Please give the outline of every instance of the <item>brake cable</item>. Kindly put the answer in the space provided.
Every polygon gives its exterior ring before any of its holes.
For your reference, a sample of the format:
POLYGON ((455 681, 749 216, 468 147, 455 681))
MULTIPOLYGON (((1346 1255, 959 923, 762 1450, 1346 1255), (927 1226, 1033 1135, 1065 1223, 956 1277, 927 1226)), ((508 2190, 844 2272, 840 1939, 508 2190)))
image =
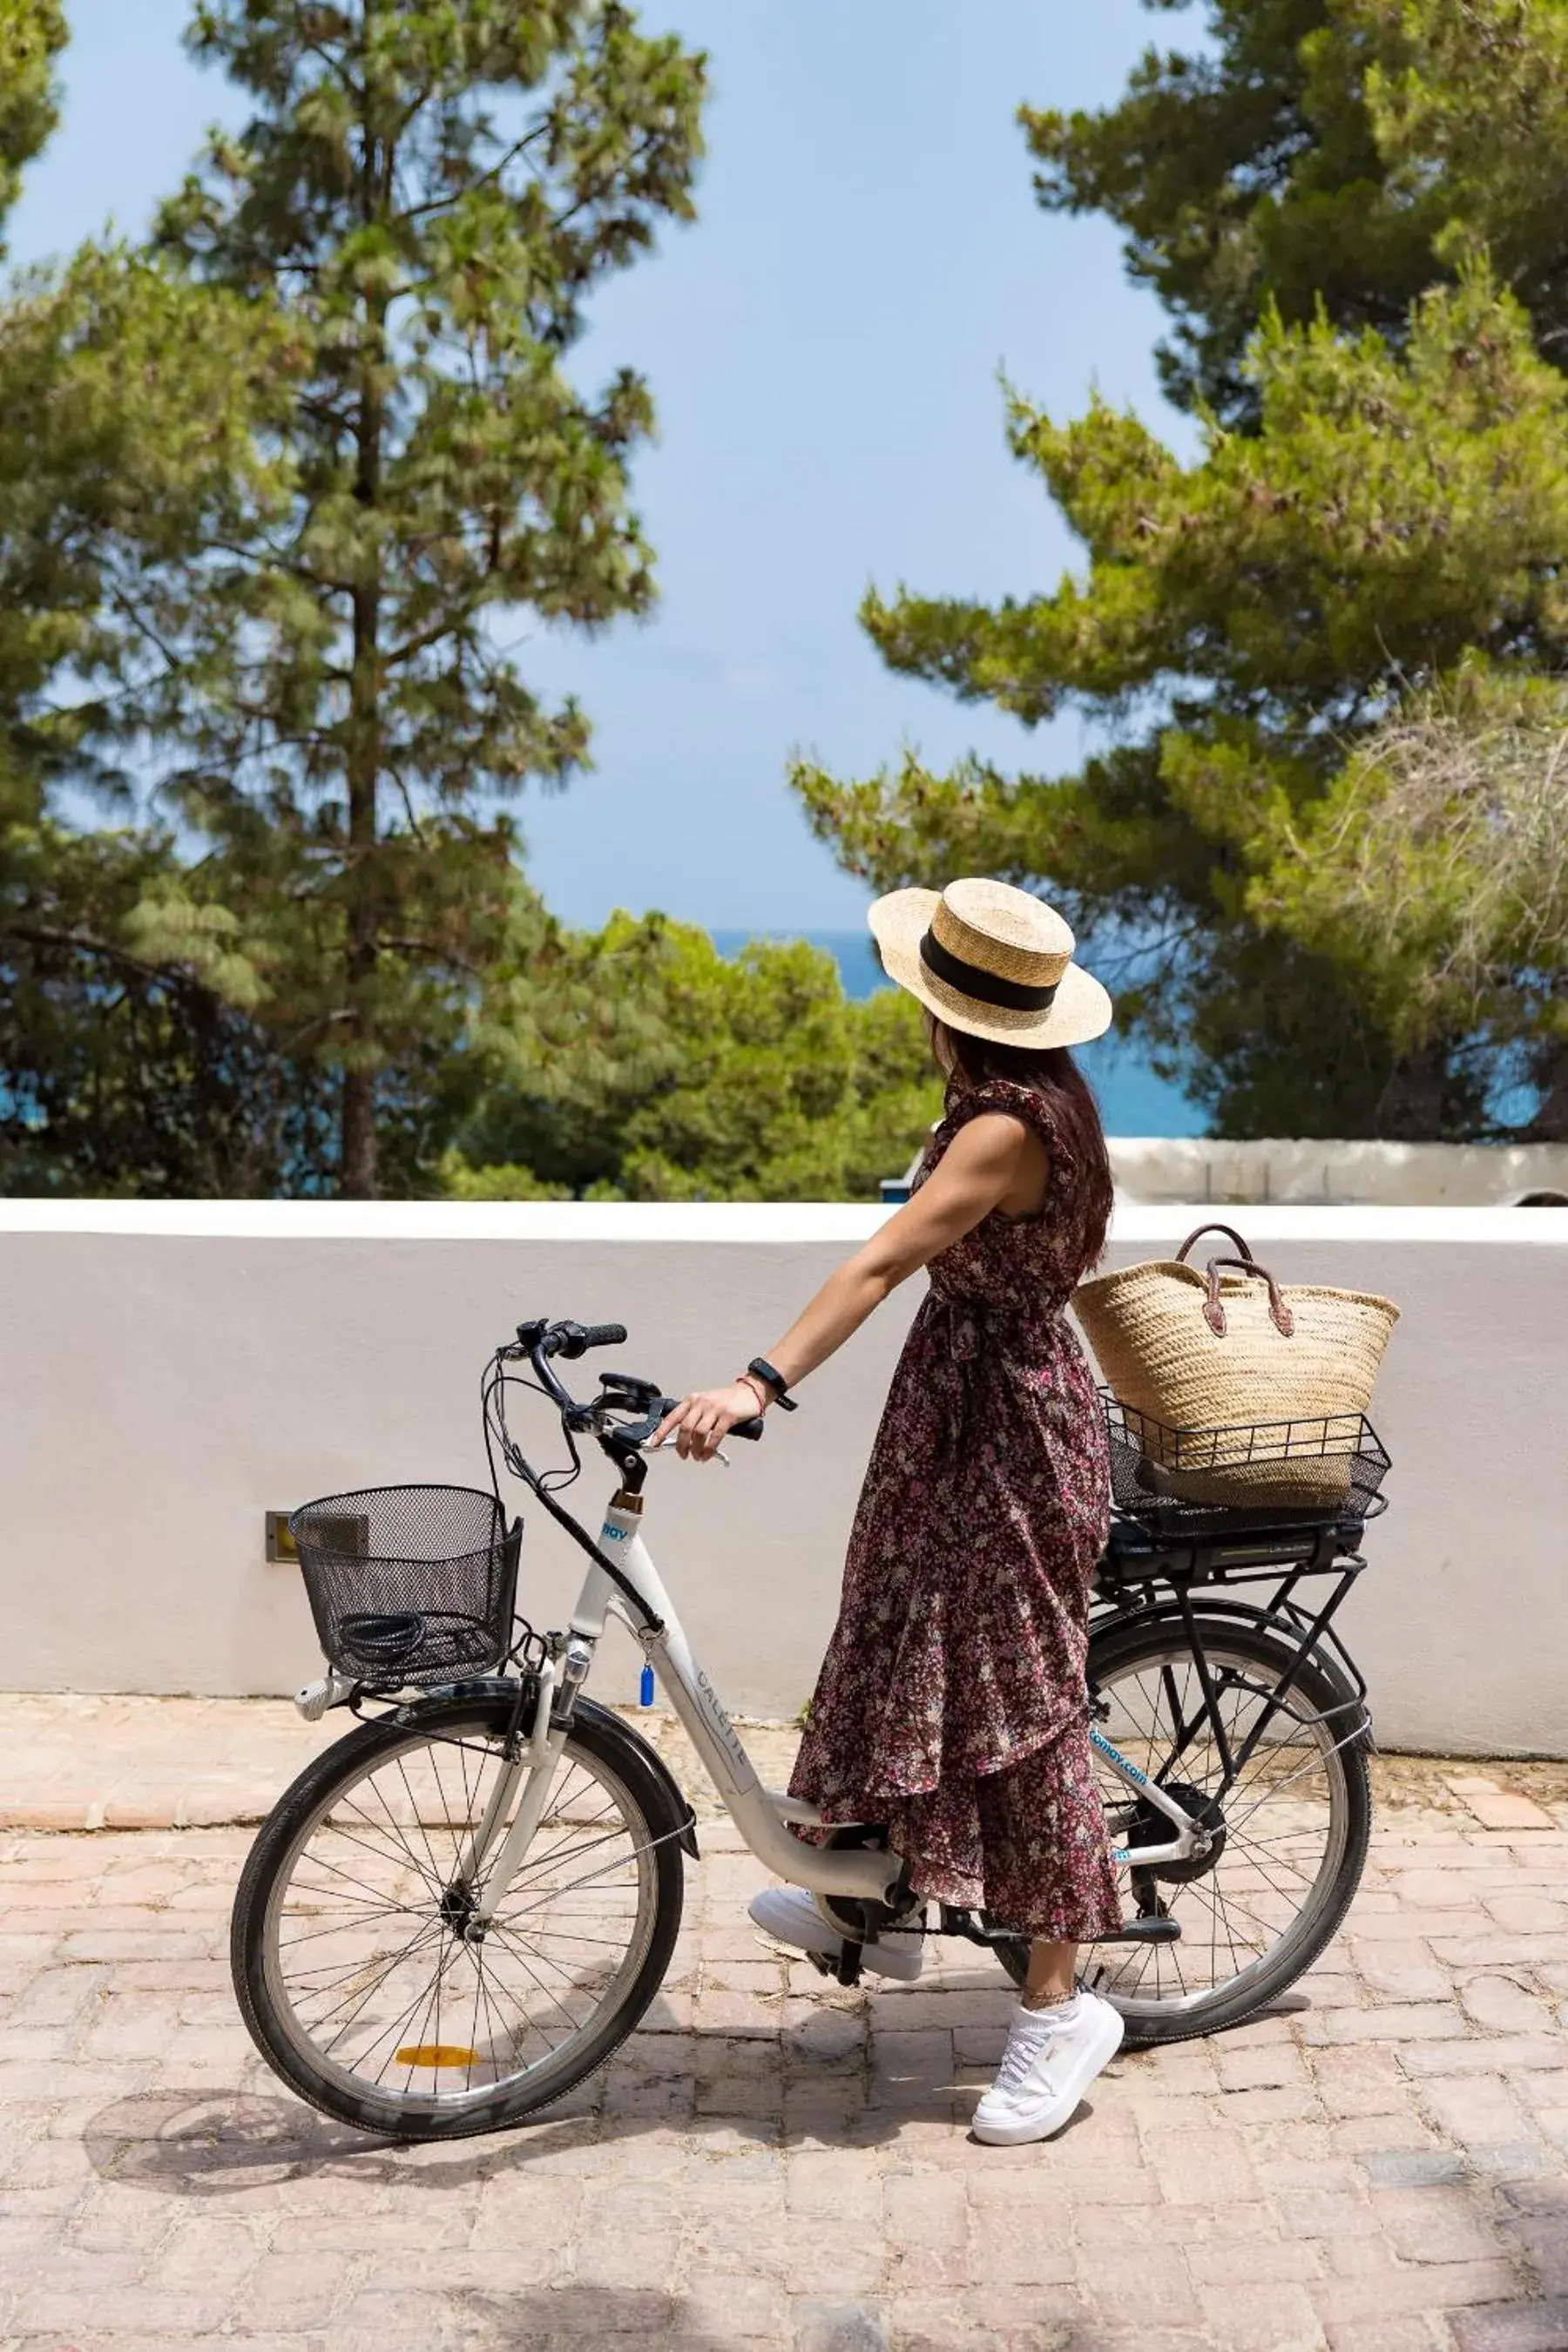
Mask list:
POLYGON ((570 1486, 582 1472, 582 1461, 574 1433, 565 1417, 567 1409, 584 1411, 563 1388, 563 1407, 542 1383, 516 1377, 514 1384, 528 1388, 558 1406, 573 1465, 571 1472, 539 1473, 527 1460, 507 1429, 503 1390, 508 1383, 505 1350, 497 1349, 481 1384, 487 1445, 494 1484, 494 1455, 490 1449, 492 1409, 495 1415, 494 1433, 500 1442, 505 1465, 535 1496, 565 1534, 604 1570, 647 1633, 656 1635, 665 1631, 664 1621, 649 1608, 619 1566, 555 1498, 555 1491, 548 1482, 552 1476, 562 1486, 570 1486))

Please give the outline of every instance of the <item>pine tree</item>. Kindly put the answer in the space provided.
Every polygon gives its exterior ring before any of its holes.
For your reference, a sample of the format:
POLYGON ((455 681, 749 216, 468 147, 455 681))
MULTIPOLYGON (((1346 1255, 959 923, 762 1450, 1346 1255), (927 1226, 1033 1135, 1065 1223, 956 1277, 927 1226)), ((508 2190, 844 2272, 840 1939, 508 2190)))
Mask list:
MULTIPOLYGON (((1211 408, 1234 425, 1255 422, 1255 401, 1243 362, 1250 337, 1271 307, 1288 323, 1308 325, 1321 311, 1342 328, 1374 327, 1394 346, 1404 339, 1412 304, 1433 283, 1454 277, 1478 239, 1532 319, 1542 351, 1559 354, 1568 319, 1568 240, 1563 228, 1568 126, 1568 22, 1554 0, 1206 0, 1206 42, 1198 48, 1148 49, 1118 102, 1100 111, 1021 108, 1040 205, 1054 214, 1103 213, 1123 228, 1129 274, 1155 290, 1176 327, 1157 355, 1165 393, 1183 408, 1211 408)), ((1186 13, 1194 0, 1145 0, 1162 14, 1186 13)))
POLYGON ((861 619, 889 666, 1035 722, 1074 706, 1105 724, 1110 743, 1075 777, 1007 776, 974 761, 935 776, 917 760, 856 784, 805 765, 795 775, 813 822, 849 867, 885 887, 986 867, 1063 896, 1121 981, 1123 1022, 1141 1026, 1163 1068, 1191 1085, 1223 1132, 1464 1137, 1493 1131, 1500 1081, 1525 1065, 1546 1100, 1568 1100, 1555 1009, 1540 993, 1478 1024, 1458 991, 1427 992, 1418 1022, 1398 1002, 1397 959, 1369 989, 1365 951, 1277 866, 1290 839, 1326 861, 1337 836, 1310 821, 1368 731, 1467 675, 1560 668, 1564 381, 1554 367, 1566 285, 1549 195, 1568 163, 1560 13, 1523 0, 1408 8, 1375 0, 1216 0, 1210 61, 1146 60, 1126 101, 1100 118, 1029 117, 1047 204, 1107 206, 1130 231, 1133 268, 1156 285, 1179 322, 1166 380, 1200 418, 1202 454, 1184 466, 1139 422, 1101 404, 1064 427, 1015 396, 1008 411, 1014 453, 1037 473, 1087 551, 1087 568, 1043 595, 986 606, 906 593, 868 596, 861 619), (1534 319, 1498 290, 1481 254, 1490 237, 1545 305, 1534 319))
POLYGON ((689 217, 704 67, 672 38, 645 38, 620 0, 213 0, 197 7, 189 46, 249 93, 255 113, 240 133, 215 135, 203 167, 163 210, 158 242, 178 285, 242 304, 288 351, 288 395, 267 423, 271 501, 139 567, 120 598, 121 709, 169 751, 166 788, 207 854, 153 894, 142 914, 146 954, 204 972, 217 923, 230 1001, 248 1000, 280 1047, 332 1073, 341 1091, 340 1189, 363 1198, 378 1186, 378 1114, 403 1062, 460 1036, 481 969, 504 939, 516 905, 515 832, 497 803, 531 778, 559 784, 584 759, 588 729, 577 707, 543 708, 507 647, 512 608, 586 629, 647 608, 654 591, 648 551, 627 501, 627 459, 652 423, 647 386, 627 372, 588 398, 563 372, 595 285, 648 248, 659 221, 689 217))
POLYGON ((1248 845, 1256 874, 1247 907, 1258 920, 1332 957, 1379 1006, 1390 1032, 1414 1051, 1445 1031, 1460 1034, 1501 1081, 1534 1087, 1540 1097, 1531 1131, 1541 1139, 1568 1140, 1568 700, 1561 680, 1466 661, 1454 675, 1407 697, 1362 740, 1326 793, 1300 812, 1279 808, 1248 845))
MULTIPOLYGON (((1176 327, 1157 355, 1165 393, 1183 408, 1210 407, 1234 424, 1256 415, 1244 354, 1271 303, 1288 323, 1309 324, 1321 306, 1336 323, 1401 338, 1410 304, 1436 276, 1432 244, 1445 214, 1430 190, 1394 191, 1368 98, 1368 72, 1387 56, 1395 27, 1347 0, 1208 0, 1204 47, 1146 51, 1121 100, 1101 111, 1022 108, 1019 115, 1037 166, 1036 195, 1048 212, 1107 214, 1125 231, 1129 274, 1155 290, 1176 327)), ((1193 0, 1144 0, 1162 13, 1184 13, 1193 0)))
POLYGON ((16 199, 25 166, 43 147, 58 120, 58 97, 54 78, 54 60, 67 42, 67 26, 59 0, 0 0, 0 226, 16 199))
POLYGON ((0 1191, 204 1192, 277 1190, 300 1165, 301 1135, 320 1123, 309 1073, 279 1071, 246 1009, 250 968, 229 952, 236 919, 215 903, 192 915, 199 957, 173 963, 149 948, 146 910, 184 887, 176 843, 167 825, 140 817, 120 756, 136 727, 139 698, 127 628, 151 576, 165 574, 194 548, 249 532, 279 504, 280 478, 264 440, 291 369, 281 328, 237 298, 194 286, 131 249, 85 247, 64 270, 32 274, 0 308, 0 1191), (65 819, 90 792, 107 824, 88 833, 65 819))

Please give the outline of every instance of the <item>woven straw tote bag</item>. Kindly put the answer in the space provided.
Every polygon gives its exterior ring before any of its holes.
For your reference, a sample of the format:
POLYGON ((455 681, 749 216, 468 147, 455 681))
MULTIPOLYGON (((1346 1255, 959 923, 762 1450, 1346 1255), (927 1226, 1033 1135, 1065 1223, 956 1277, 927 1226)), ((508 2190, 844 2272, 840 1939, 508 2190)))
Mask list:
POLYGON ((1152 1488, 1189 1501, 1262 1507, 1334 1507, 1348 1495, 1354 1429, 1370 1404, 1377 1372, 1399 1309, 1384 1297, 1317 1285, 1280 1286, 1233 1228, 1209 1224, 1190 1234, 1173 1261, 1145 1262, 1084 1284, 1075 1293, 1073 1306, 1113 1395, 1172 1433, 1216 1432, 1203 1452, 1201 1472, 1149 1462, 1152 1488), (1300 1461, 1250 1461, 1257 1425, 1303 1423, 1300 1461), (1224 1234, 1235 1253, 1212 1258, 1202 1274, 1185 1259, 1196 1242, 1206 1233, 1224 1234), (1342 1453, 1322 1423, 1342 1419, 1347 1437, 1342 1453))

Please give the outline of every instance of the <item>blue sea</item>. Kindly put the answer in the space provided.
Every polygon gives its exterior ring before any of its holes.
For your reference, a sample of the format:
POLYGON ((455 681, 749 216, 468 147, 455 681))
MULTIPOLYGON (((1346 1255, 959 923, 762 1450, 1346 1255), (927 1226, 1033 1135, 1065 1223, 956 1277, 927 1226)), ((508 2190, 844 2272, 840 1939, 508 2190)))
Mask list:
MULTIPOLYGON (((1205 1114, 1176 1087, 1156 1076, 1137 1046, 1112 1035, 1077 1050, 1077 1057, 1098 1094, 1107 1132, 1118 1136, 1196 1137, 1205 1132, 1205 1114)), ((835 956, 846 993, 859 1000, 889 984, 881 971, 869 934, 865 931, 752 932, 719 929, 711 934, 721 954, 735 955, 754 937, 803 937, 835 956)))

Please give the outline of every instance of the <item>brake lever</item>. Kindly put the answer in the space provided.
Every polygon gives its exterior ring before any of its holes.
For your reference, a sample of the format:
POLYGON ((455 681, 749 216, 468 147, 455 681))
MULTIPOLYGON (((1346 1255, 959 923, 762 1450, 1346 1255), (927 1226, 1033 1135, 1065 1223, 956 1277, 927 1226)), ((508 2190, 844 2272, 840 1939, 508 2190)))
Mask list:
MULTIPOLYGON (((658 1396, 641 1426, 643 1435, 636 1423, 622 1427, 620 1434, 648 1455, 678 1449, 678 1442, 672 1438, 657 1446, 650 1443, 653 1433, 668 1412, 674 1410, 679 1400, 666 1396, 658 1396)), ((731 1434, 740 1434, 754 1440, 762 1435, 763 1423, 760 1415, 737 1425, 731 1434)), ((714 1454, 707 1458, 720 1460, 726 1468, 731 1466, 731 1456, 716 1448, 714 1454)))
MULTIPOLYGON (((643 1450, 650 1455, 668 1452, 679 1452, 678 1441, 672 1438, 666 1440, 658 1446, 648 1444, 643 1450)), ((715 1448, 713 1454, 704 1458, 717 1461, 726 1468, 732 1466, 730 1456, 721 1448, 715 1448)))

